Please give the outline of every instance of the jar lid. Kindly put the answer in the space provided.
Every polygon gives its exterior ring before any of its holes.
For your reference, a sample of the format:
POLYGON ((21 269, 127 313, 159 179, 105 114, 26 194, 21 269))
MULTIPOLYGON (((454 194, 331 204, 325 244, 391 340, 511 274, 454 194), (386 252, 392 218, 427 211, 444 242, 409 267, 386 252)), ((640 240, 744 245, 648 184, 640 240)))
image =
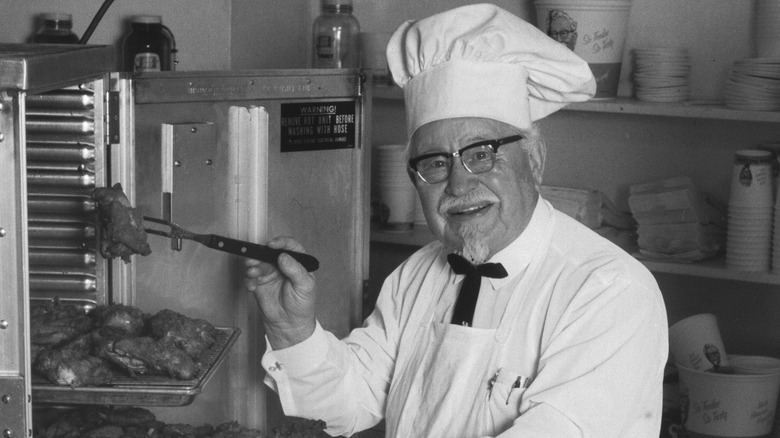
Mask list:
POLYGON ((153 15, 140 15, 132 17, 132 23, 151 24, 161 24, 162 20, 161 16, 153 15))
POLYGON ((72 14, 66 13, 45 13, 41 15, 42 20, 53 21, 58 21, 56 22, 65 21, 72 22, 72 14))

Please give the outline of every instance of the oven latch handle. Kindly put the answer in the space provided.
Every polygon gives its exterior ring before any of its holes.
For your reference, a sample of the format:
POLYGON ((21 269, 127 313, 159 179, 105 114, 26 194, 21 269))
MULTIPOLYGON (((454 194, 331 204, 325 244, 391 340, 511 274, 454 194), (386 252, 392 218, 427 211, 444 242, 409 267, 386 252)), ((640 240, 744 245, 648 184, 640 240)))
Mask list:
POLYGON ((107 142, 110 144, 119 144, 121 139, 120 134, 120 93, 117 91, 108 91, 106 101, 107 109, 106 114, 107 134, 107 142))

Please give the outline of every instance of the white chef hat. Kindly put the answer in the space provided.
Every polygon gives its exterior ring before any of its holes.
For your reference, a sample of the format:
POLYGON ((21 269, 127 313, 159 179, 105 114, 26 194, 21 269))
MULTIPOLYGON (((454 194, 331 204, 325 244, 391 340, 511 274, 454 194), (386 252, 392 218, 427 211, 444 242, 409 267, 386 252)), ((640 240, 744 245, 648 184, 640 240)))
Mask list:
POLYGON ((596 86, 592 73, 587 63, 562 44, 552 39, 532 25, 498 7, 488 4, 476 4, 457 8, 417 21, 406 21, 394 32, 387 47, 388 64, 396 83, 404 89, 408 136, 423 124, 437 120, 458 117, 484 117, 504 122, 522 129, 528 129, 532 123, 556 111, 569 103, 587 100, 595 94, 596 86))

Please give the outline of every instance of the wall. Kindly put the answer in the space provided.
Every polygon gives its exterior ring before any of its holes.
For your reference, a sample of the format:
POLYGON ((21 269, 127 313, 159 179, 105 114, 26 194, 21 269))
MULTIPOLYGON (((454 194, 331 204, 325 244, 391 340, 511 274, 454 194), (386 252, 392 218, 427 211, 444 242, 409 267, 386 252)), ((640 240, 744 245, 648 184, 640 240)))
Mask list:
MULTIPOLYGON (((261 8, 256 0, 232 0, 233 14, 232 69, 279 68, 306 68, 310 66, 311 40, 310 31, 313 21, 319 13, 319 0, 264 0, 261 8)), ((453 7, 477 2, 461 0, 428 0, 424 1, 408 0, 385 1, 381 0, 353 0, 354 12, 363 32, 392 32, 403 20, 418 19, 453 7)), ((498 0, 494 3, 522 16, 529 16, 530 5, 518 0, 498 0)))

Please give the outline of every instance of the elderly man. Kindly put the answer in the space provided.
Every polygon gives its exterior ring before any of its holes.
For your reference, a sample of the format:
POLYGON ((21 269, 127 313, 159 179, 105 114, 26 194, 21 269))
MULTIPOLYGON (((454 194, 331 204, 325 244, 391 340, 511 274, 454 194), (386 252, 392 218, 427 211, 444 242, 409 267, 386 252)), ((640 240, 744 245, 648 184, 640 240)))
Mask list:
MULTIPOLYGON (((269 347, 262 362, 287 414, 325 420, 328 433, 350 435, 385 420, 387 437, 529 437, 656 438, 660 428, 662 377, 667 351, 667 325, 663 301, 652 275, 628 254, 555 209, 539 195, 546 150, 534 122, 571 102, 591 98, 596 88, 587 64, 533 26, 492 5, 472 5, 404 24, 392 36, 386 53, 395 81, 404 88, 409 136, 409 172, 419 194, 427 221, 438 241, 425 246, 400 265, 385 281, 372 314, 345 339, 339 340, 322 329, 314 318, 314 278, 292 259, 282 254, 278 270, 258 262, 248 263, 246 284, 260 303, 269 347)), ((270 241, 272 246, 297 250, 304 249, 291 238, 270 241)))

